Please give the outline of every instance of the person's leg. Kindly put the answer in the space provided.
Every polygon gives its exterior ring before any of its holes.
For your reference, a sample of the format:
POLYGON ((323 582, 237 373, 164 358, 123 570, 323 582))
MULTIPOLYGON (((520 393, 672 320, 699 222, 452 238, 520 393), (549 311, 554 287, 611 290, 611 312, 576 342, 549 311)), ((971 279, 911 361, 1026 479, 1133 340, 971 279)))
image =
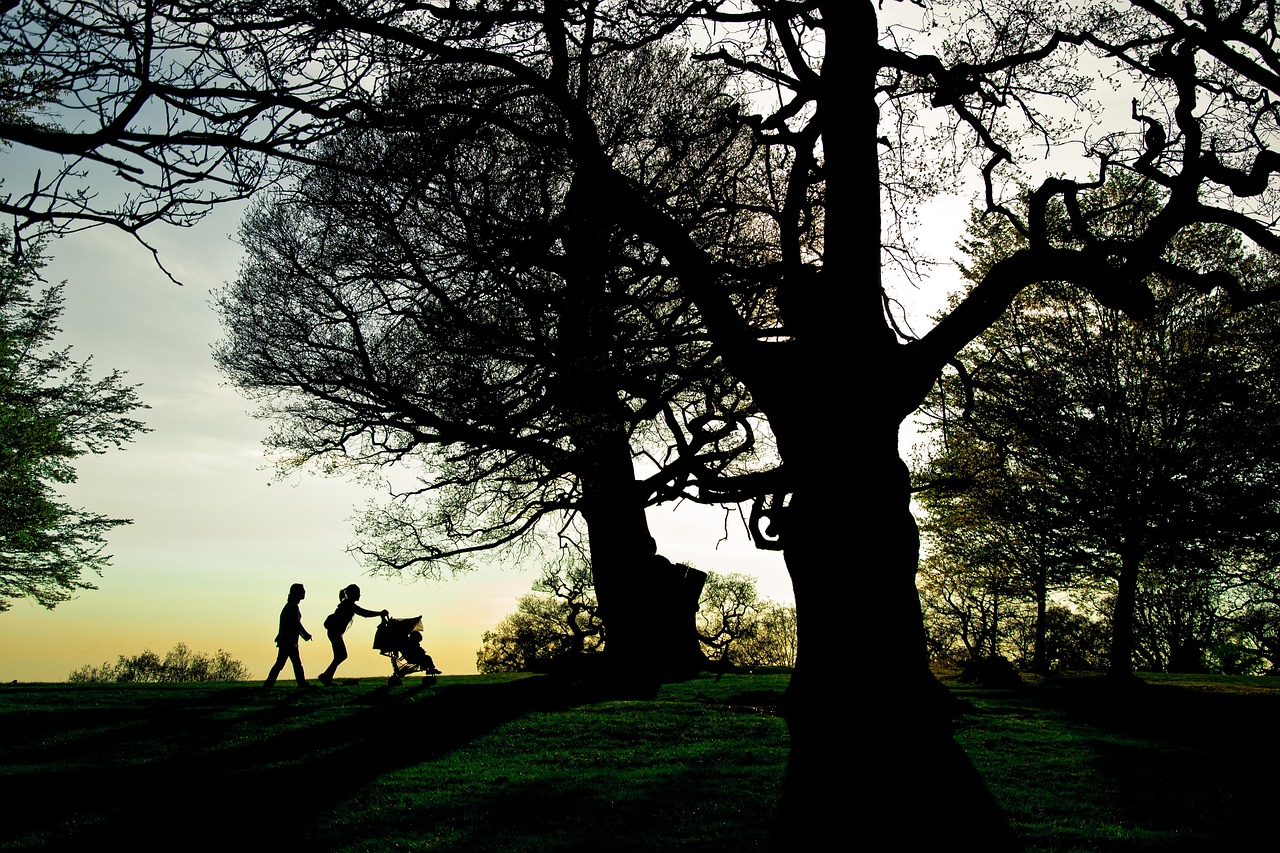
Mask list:
POLYGON ((289 660, 291 661, 296 682, 299 687, 305 687, 307 685, 298 647, 294 646, 289 651, 289 660))
POLYGON ((322 683, 328 684, 332 680, 337 668, 347 657, 347 653, 344 640, 341 634, 330 633, 329 638, 331 642, 333 650, 333 659, 329 666, 318 678, 322 683))
POLYGON ((405 649, 404 654, 406 660, 418 667, 425 672, 433 674, 440 672, 436 668, 432 658, 421 646, 415 645, 411 645, 405 649))
MULTIPOLYGON (((268 675, 264 683, 263 687, 272 687, 283 668, 285 661, 289 659, 289 648, 283 647, 278 649, 277 659, 269 671, 268 675)), ((295 646, 293 650, 296 656, 297 651, 295 646)))

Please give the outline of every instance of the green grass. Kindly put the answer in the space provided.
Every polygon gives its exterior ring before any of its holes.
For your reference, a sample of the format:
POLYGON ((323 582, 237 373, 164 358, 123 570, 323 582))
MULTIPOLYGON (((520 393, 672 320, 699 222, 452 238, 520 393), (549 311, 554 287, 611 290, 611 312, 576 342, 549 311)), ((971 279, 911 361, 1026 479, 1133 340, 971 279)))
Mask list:
POLYGON ((786 726, 770 706, 785 687, 786 674, 700 679, 664 688, 656 700, 596 700, 543 677, 498 676, 444 677, 431 687, 414 677, 391 689, 385 679, 345 680, 337 687, 300 690, 282 683, 268 692, 249 685, 11 685, 0 689, 0 801, 6 805, 0 849, 31 849, 133 846, 144 829, 148 839, 171 838, 180 849, 410 850, 487 851, 572 850, 765 849, 787 754, 786 726))
MULTIPOLYGON (((432 687, 414 678, 393 689, 382 679, 345 680, 337 688, 300 691, 282 683, 269 692, 247 685, 8 685, 0 688, 0 798, 4 806, 0 849, 257 849, 335 851, 532 851, 764 850, 768 847, 787 753, 787 729, 775 710, 786 674, 706 676, 664 687, 656 699, 603 699, 575 691, 549 678, 512 676, 443 677, 432 687)), ((947 682, 969 709, 956 720, 956 735, 1029 851, 1247 850, 1272 845, 1277 748, 1273 730, 1280 717, 1280 679, 1146 676, 1138 688, 1117 692, 1096 679, 1077 678, 1000 691, 947 682)), ((874 684, 834 680, 832 701, 847 701, 846 689, 858 691, 851 709, 874 700, 874 684)), ((883 827, 850 822, 850 842, 881 837, 883 827)), ((921 780, 922 819, 930 797, 947 797, 921 780)), ((856 809, 857 782, 850 785, 851 812, 856 809)))
POLYGON ((1017 690, 989 690, 950 683, 954 692, 972 706, 956 723, 956 736, 1029 851, 1239 851, 1274 848, 1278 835, 1275 827, 1275 767, 1280 754, 1273 731, 1280 716, 1280 678, 1144 675, 1139 683, 1119 691, 1097 676, 1038 682, 1017 690))

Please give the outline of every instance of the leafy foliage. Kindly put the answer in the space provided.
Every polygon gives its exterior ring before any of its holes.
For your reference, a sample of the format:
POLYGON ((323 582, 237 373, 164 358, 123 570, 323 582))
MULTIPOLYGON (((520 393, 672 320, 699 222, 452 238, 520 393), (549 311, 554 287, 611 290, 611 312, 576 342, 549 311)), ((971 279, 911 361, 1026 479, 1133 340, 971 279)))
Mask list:
MULTIPOLYGON (((493 630, 484 633, 481 648, 477 653, 477 668, 481 673, 549 671, 604 650, 607 631, 599 616, 590 569, 583 561, 549 565, 533 586, 533 593, 520 598, 516 612, 503 618, 493 630)), ((738 667, 794 666, 796 651, 795 607, 759 598, 752 576, 709 572, 704 585, 696 620, 699 639, 707 659, 738 667)))
MULTIPOLYGON (((329 473, 398 471, 394 500, 372 503, 359 521, 357 551, 375 571, 435 576, 441 565, 463 570, 474 551, 506 546, 578 512, 590 500, 608 500, 611 514, 623 511, 619 498, 597 498, 603 471, 620 471, 630 513, 679 492, 692 477, 755 460, 750 401, 710 356, 695 313, 651 246, 606 221, 597 198, 563 153, 520 126, 545 122, 546 103, 521 104, 509 90, 516 84, 488 80, 483 112, 507 115, 513 125, 459 138, 449 119, 418 117, 413 132, 353 129, 324 147, 323 162, 251 207, 239 233, 246 255, 240 274, 216 300, 227 336, 214 353, 219 367, 273 425, 268 441, 285 469, 310 463, 329 473), (660 470, 637 484, 625 464, 634 449, 660 470)), ((750 156, 746 133, 714 120, 730 101, 723 77, 672 48, 653 46, 582 68, 592 83, 583 105, 604 127, 609 160, 699 219, 715 249, 729 252, 752 236, 744 227, 723 223, 708 167, 732 148, 750 156)), ((423 91, 472 90, 472 73, 429 67, 396 73, 383 109, 403 109, 423 91)), ((736 174, 716 174, 714 184, 726 195, 736 174)))
POLYGON ((120 655, 115 663, 105 662, 98 666, 86 665, 72 672, 67 679, 70 683, 183 683, 240 681, 249 680, 252 676, 243 663, 221 649, 212 654, 194 651, 181 642, 161 657, 149 649, 133 655, 120 655))
MULTIPOLYGON (((1134 659, 1145 669, 1196 671, 1215 632, 1217 604, 1229 590, 1249 581, 1277 548, 1276 529, 1280 522, 1280 405, 1274 310, 1228 313, 1221 293, 1195 278, 1153 276, 1147 282, 1157 302, 1150 318, 1138 324, 1077 289, 1047 281, 1018 296, 1016 310, 990 326, 959 357, 960 370, 939 382, 926 406, 936 438, 935 455, 917 476, 926 486, 919 497, 929 516, 923 527, 935 553, 925 563, 927 597, 949 608, 973 654, 1001 654, 998 618, 1016 618, 1029 604, 1032 620, 1045 620, 1049 595, 1067 593, 1082 603, 1104 589, 1112 632, 1111 665, 1126 672, 1134 659)), ((1255 254, 1220 226, 1196 226, 1182 231, 1166 251, 1181 269, 1229 269, 1242 281, 1264 282, 1275 277, 1275 260, 1255 254)), ((1082 196, 1078 212, 1121 236, 1142 225, 1132 214, 1154 215, 1157 205, 1149 183, 1124 178, 1082 196)), ((975 216, 967 249, 974 281, 1017 250, 1020 239, 1007 228, 982 224, 975 216)), ((1067 211, 1055 209, 1056 221, 1066 222, 1067 211)))
POLYGON ((794 605, 786 605, 758 596, 754 578, 749 575, 734 573, 721 574, 712 572, 708 576, 699 605, 697 620, 699 636, 707 656, 711 660, 737 667, 794 666, 796 655, 796 615, 794 605))
POLYGON ((564 563, 549 565, 533 586, 533 593, 520 598, 516 612, 503 618, 494 629, 483 634, 481 648, 477 653, 477 668, 480 673, 549 671, 573 660, 603 651, 606 627, 600 618, 589 566, 582 560, 570 560, 564 563))
POLYGON ((53 348, 63 307, 62 284, 37 289, 42 261, 38 252, 29 248, 21 258, 0 258, 0 610, 8 610, 13 600, 27 598, 49 609, 71 598, 76 591, 95 588, 86 578, 87 573, 100 574, 111 558, 103 553, 106 531, 129 522, 73 507, 60 498, 57 487, 76 482, 75 460, 88 453, 99 454, 123 446, 146 427, 130 415, 144 406, 118 370, 96 380, 91 373, 91 360, 74 361, 68 348, 53 348))
POLYGON ((795 667, 798 649, 797 636, 797 610, 795 604, 785 604, 766 599, 761 599, 749 631, 738 638, 726 651, 729 663, 739 668, 766 667, 795 667))

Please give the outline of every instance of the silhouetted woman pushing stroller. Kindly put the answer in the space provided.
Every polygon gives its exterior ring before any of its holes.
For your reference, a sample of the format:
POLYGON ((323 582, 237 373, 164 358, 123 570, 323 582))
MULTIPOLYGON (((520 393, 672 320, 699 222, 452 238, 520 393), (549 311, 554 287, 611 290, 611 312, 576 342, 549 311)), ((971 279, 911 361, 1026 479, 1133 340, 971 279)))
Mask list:
POLYGON ((357 603, 361 594, 358 585, 352 584, 339 592, 339 602, 333 613, 325 619, 324 624, 333 649, 333 659, 328 668, 318 676, 318 680, 327 686, 331 683, 337 668, 348 656, 343 635, 355 615, 366 617, 387 617, 388 610, 374 611, 360 607, 357 603))

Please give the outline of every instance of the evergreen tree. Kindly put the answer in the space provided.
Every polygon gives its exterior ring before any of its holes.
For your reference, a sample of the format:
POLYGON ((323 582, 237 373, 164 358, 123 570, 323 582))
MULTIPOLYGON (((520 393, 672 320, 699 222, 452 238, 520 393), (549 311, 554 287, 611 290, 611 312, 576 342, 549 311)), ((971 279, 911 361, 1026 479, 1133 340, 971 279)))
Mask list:
POLYGON ((76 481, 75 459, 89 453, 97 454, 123 446, 146 427, 130 415, 144 407, 119 370, 97 379, 91 375, 91 360, 76 361, 68 348, 55 348, 52 343, 60 330, 57 323, 64 309, 62 284, 38 288, 38 273, 43 264, 38 251, 29 249, 21 258, 0 258, 0 610, 8 610, 15 599, 30 599, 49 609, 73 597, 76 591, 95 588, 86 576, 100 573, 111 559, 105 552, 105 532, 128 521, 73 507, 60 496, 59 487, 76 481))

